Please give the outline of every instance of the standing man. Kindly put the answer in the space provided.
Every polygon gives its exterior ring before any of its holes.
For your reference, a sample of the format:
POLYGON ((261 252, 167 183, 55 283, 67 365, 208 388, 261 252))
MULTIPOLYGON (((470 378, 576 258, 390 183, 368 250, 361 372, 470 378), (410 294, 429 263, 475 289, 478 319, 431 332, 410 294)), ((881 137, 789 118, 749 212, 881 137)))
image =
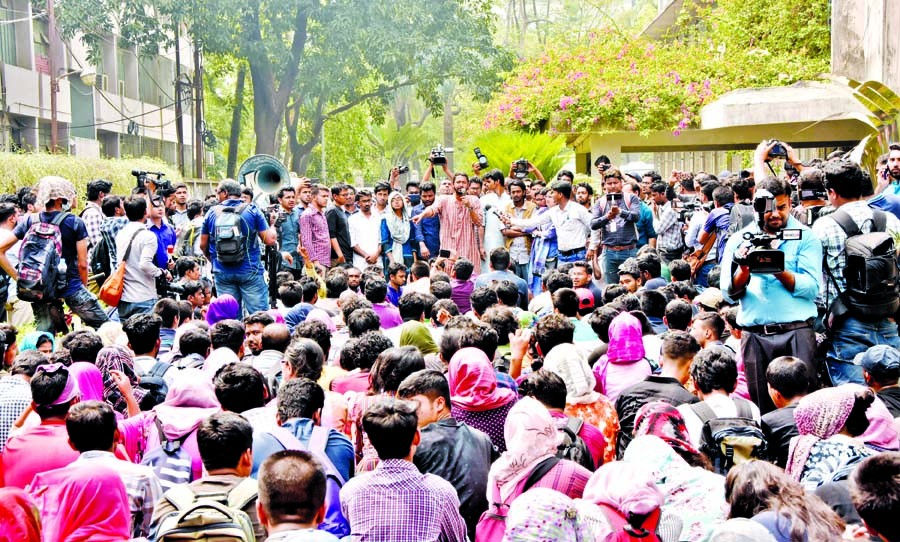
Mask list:
POLYGON ((351 185, 347 184, 347 188, 348 194, 346 198, 344 207, 345 215, 348 218, 357 211, 357 192, 355 188, 351 185))
POLYGON ((606 197, 599 200, 593 207, 591 229, 600 230, 599 250, 595 250, 593 265, 594 269, 599 269, 601 252, 605 253, 603 264, 603 271, 607 284, 615 284, 619 282, 619 266, 628 259, 636 255, 638 234, 636 225, 641 213, 640 198, 634 194, 622 194, 623 179, 619 169, 610 167, 605 172, 604 185, 606 197))
POLYGON ((895 196, 900 196, 900 143, 892 143, 889 147, 888 159, 886 168, 881 173, 881 177, 877 181, 876 194, 884 193, 895 196))
POLYGON ((119 320, 123 322, 133 315, 150 312, 157 299, 156 278, 165 272, 152 262, 158 252, 158 237, 146 228, 147 210, 147 199, 141 196, 130 196, 125 203, 125 210, 129 223, 115 236, 116 262, 122 261, 128 251, 122 295, 118 307, 119 320))
MULTIPOLYGON (((527 283, 530 279, 529 264, 532 242, 532 234, 507 228, 501 231, 506 238, 506 248, 509 252, 512 270, 517 276, 527 283)), ((534 202, 525 200, 525 183, 519 179, 514 179, 509 182, 508 187, 511 203, 504 208, 503 212, 513 218, 520 219, 529 219, 533 216, 536 206, 534 202)))
POLYGON ((468 176, 464 173, 456 173, 453 179, 454 194, 438 197, 434 204, 412 219, 417 225, 424 219, 435 216, 440 216, 440 227, 442 232, 453 232, 452 236, 444 234, 441 240, 441 248, 454 251, 459 258, 464 258, 472 262, 480 262, 481 249, 477 241, 476 228, 480 228, 485 223, 480 202, 477 197, 465 195, 469 181, 468 176))
MULTIPOLYGON (((437 257, 440 250, 440 219, 437 215, 421 220, 417 229, 417 233, 423 238, 417 240, 424 243, 429 252, 429 256, 422 255, 427 259, 429 257, 437 257)), ((421 202, 412 208, 411 216, 415 217, 434 204, 436 196, 436 186, 432 183, 428 182, 420 185, 420 194, 421 202)))
MULTIPOLYGON (((4 235, 11 235, 17 224, 18 210, 15 204, 9 203, 0 203, 0 230, 4 230, 4 235)), ((15 270, 14 268, 5 273, 0 273, 0 305, 0 321, 4 322, 8 321, 7 315, 6 300, 10 298, 10 288, 11 284, 15 289, 15 283, 11 280, 15 270)))
POLYGON ((661 182, 656 182, 649 187, 651 208, 654 219, 654 228, 658 234, 657 247, 666 263, 682 258, 684 249, 682 225, 678 220, 678 215, 672 208, 667 196, 668 188, 666 184, 661 182))
POLYGON ((822 246, 812 232, 790 215, 790 186, 785 180, 770 178, 758 183, 756 198, 771 199, 772 211, 764 214, 761 226, 766 234, 775 235, 786 229, 800 229, 801 240, 775 241, 774 246, 785 253, 785 271, 775 274, 751 274, 746 258, 751 243, 743 238, 743 233, 762 234, 759 223, 752 224, 731 236, 723 252, 721 289, 724 297, 730 303, 739 302, 741 309, 736 323, 742 329, 741 350, 750 396, 764 414, 776 409, 768 393, 766 374, 769 361, 782 356, 794 356, 808 365, 810 375, 816 375, 815 359, 816 342, 813 324, 817 314, 815 300, 818 293, 822 262, 822 246))
POLYGON ((277 220, 275 225, 278 237, 278 242, 281 259, 281 269, 289 271, 295 280, 299 280, 303 274, 303 261, 298 251, 299 239, 299 229, 300 211, 297 207, 295 190, 291 187, 283 187, 277 192, 276 196, 284 216, 284 221, 277 220))
POLYGON ((323 212, 328 204, 328 190, 325 186, 315 185, 311 189, 312 198, 310 204, 299 218, 301 244, 307 251, 311 263, 317 263, 326 269, 331 267, 331 251, 336 241, 332 241, 329 231, 327 218, 323 212))
POLYGON ((87 203, 84 210, 81 212, 80 217, 85 223, 85 227, 88 233, 88 252, 90 255, 91 249, 100 241, 100 226, 103 220, 104 216, 101 209, 101 204, 103 199, 112 192, 112 182, 105 180, 99 179, 90 182, 87 187, 87 203))
MULTIPOLYGON (((219 184, 216 194, 220 202, 207 213, 201 232, 201 248, 204 254, 213 263, 213 273, 218 294, 231 294, 247 313, 252 313, 269 309, 267 300, 268 294, 267 287, 263 276, 264 270, 260 260, 260 242, 270 246, 276 244, 277 236, 275 228, 269 226, 265 216, 254 204, 244 204, 241 199, 241 185, 235 181, 227 180, 219 184), (234 235, 234 229, 217 229, 217 224, 226 222, 225 214, 238 214, 240 252, 237 256, 229 248, 225 262, 220 260, 217 253, 217 244, 228 235, 234 235)), ((228 238, 230 246, 234 238, 228 238)))
POLYGON ((182 182, 174 184, 174 199, 171 220, 176 230, 179 231, 189 220, 187 207, 188 195, 187 185, 182 182))
POLYGON ((391 189, 390 183, 382 182, 377 182, 373 190, 374 198, 374 205, 372 208, 372 213, 378 217, 379 221, 384 217, 386 212, 388 212, 387 207, 387 202, 391 189))
POLYGON ((353 253, 347 217, 344 209, 348 195, 348 185, 339 183, 331 188, 331 193, 334 205, 329 206, 325 212, 331 243, 331 264, 334 266, 353 261, 353 253))
POLYGON ((591 209, 594 192, 593 187, 587 182, 583 181, 574 185, 575 191, 575 199, 577 203, 583 206, 588 210, 591 209))
POLYGON ((361 189, 357 194, 358 212, 353 214, 348 220, 348 226, 350 234, 351 246, 354 253, 353 265, 360 270, 364 270, 370 265, 375 265, 380 262, 381 250, 380 219, 372 211, 372 193, 366 189, 361 189))
POLYGON ((490 271, 487 256, 493 249, 504 246, 506 241, 502 232, 503 226, 498 217, 500 212, 504 212, 507 207, 511 204, 511 200, 504 186, 505 177, 498 169, 493 169, 483 176, 484 192, 480 199, 484 218, 484 232, 481 250, 481 272, 486 273, 490 271))
POLYGON ((174 267, 174 260, 170 260, 168 253, 170 248, 174 253, 174 248, 177 238, 174 228, 171 227, 165 219, 166 210, 162 198, 158 196, 151 197, 151 205, 147 222, 147 228, 157 236, 157 248, 154 262, 158 267, 164 271, 174 267))

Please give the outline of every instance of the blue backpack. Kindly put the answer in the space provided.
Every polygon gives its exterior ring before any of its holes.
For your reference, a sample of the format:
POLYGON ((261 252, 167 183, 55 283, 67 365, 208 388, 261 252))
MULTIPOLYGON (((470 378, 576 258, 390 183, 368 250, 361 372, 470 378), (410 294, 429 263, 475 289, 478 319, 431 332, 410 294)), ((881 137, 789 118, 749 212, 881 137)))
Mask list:
POLYGON ((158 431, 161 445, 153 450, 149 451, 142 459, 141 464, 152 468, 157 476, 164 492, 165 492, 180 484, 185 484, 193 481, 193 473, 192 468, 193 458, 183 447, 183 442, 193 433, 190 432, 178 439, 170 440, 163 430, 162 424, 157 417, 154 422, 158 431))
POLYGON ((25 235, 19 253, 19 260, 17 286, 17 295, 20 300, 33 303, 50 303, 60 298, 65 289, 67 281, 66 272, 60 269, 62 244, 60 225, 71 213, 61 212, 48 223, 40 220, 40 215, 33 215, 30 226, 25 235))

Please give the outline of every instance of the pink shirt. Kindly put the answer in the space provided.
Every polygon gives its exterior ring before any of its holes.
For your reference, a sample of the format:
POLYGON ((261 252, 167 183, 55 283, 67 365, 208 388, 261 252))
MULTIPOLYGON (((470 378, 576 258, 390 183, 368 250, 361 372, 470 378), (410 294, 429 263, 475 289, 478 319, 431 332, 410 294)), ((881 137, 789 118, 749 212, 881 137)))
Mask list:
POLYGON ((30 484, 36 474, 67 466, 79 458, 79 453, 68 444, 68 435, 64 421, 51 420, 20 434, 10 438, 0 456, 0 486, 24 488, 30 484))
MULTIPOLYGON (((603 463, 603 453, 606 446, 606 439, 599 429, 587 423, 583 423, 578 435, 585 443, 589 449, 596 468, 599 468, 603 463)), ((550 411, 551 416, 556 420, 565 420, 569 417, 564 413, 554 411, 550 411)))
POLYGON ((362 393, 366 393, 370 387, 369 378, 370 374, 369 371, 352 372, 346 375, 334 379, 331 383, 331 390, 337 393, 342 394, 352 391, 362 393))

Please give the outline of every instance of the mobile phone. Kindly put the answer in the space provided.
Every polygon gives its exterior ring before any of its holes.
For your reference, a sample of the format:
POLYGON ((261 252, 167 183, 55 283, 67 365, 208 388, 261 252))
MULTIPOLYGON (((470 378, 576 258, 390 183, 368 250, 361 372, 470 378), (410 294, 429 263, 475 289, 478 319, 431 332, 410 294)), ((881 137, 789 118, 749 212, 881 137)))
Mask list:
POLYGON ((449 258, 451 254, 451 250, 441 249, 439 252, 439 256, 442 258, 449 258))
POLYGON ((623 199, 622 194, 621 194, 615 193, 617 194, 606 194, 606 198, 608 202, 612 203, 614 205, 616 204, 615 200, 619 200, 623 199))

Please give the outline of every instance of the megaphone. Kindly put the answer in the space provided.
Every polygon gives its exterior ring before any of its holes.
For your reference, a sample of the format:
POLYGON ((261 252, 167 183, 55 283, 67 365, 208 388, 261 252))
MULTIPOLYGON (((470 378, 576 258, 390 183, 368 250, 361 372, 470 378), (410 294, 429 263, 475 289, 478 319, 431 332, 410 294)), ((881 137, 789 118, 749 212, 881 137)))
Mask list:
POLYGON ((263 154, 259 154, 250 157, 242 163, 238 172, 237 179, 240 184, 257 188, 262 192, 268 194, 275 193, 281 188, 290 186, 290 177, 288 169, 275 157, 263 154))

